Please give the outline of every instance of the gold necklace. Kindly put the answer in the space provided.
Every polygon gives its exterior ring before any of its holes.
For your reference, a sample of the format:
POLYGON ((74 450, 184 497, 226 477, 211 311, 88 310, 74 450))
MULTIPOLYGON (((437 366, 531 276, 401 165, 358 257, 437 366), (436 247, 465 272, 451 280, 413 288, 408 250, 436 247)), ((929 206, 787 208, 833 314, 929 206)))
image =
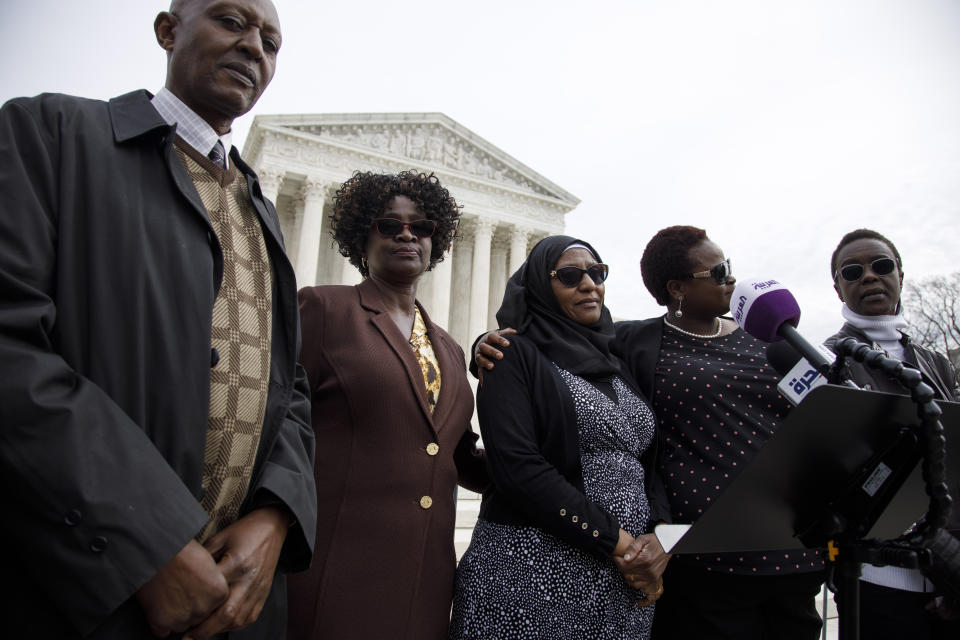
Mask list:
POLYGON ((664 316, 663 321, 666 325, 679 332, 688 336, 704 339, 711 339, 719 337, 722 332, 723 326, 720 318, 716 318, 717 322, 717 328, 716 332, 710 335, 705 335, 699 334, 685 330, 673 324, 667 320, 666 316, 664 316))

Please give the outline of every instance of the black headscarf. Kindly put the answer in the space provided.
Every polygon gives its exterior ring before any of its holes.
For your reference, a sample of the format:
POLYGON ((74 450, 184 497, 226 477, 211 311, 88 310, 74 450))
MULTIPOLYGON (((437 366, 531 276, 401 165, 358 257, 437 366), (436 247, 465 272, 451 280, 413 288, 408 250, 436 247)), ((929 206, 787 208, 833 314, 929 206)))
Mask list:
POLYGON ((527 259, 508 281, 501 306, 496 315, 500 328, 512 327, 535 343, 544 354, 562 368, 583 378, 605 381, 616 375, 622 375, 619 361, 611 353, 611 346, 615 338, 615 330, 610 312, 604 304, 599 322, 588 326, 577 323, 564 313, 552 290, 550 274, 564 250, 572 244, 581 244, 587 247, 597 261, 601 262, 600 255, 585 241, 567 236, 558 235, 544 238, 531 251, 527 259))

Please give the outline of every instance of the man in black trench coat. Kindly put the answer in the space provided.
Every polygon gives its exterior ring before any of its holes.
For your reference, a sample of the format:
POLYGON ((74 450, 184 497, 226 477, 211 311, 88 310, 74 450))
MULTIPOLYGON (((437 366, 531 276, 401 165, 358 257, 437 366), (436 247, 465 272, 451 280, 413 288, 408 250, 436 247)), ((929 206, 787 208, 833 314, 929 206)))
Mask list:
POLYGON ((304 375, 297 364, 299 329, 294 272, 284 253, 276 210, 263 196, 256 176, 230 144, 231 121, 251 109, 272 77, 282 38, 276 11, 270 0, 177 0, 155 20, 156 38, 169 59, 165 87, 154 97, 142 90, 104 102, 53 94, 10 100, 0 111, 0 487, 0 549, 0 636, 14 638, 150 638, 182 633, 197 640, 228 631, 231 638, 282 638, 285 632, 285 572, 307 568, 315 536, 316 502, 312 468, 313 442, 304 375))

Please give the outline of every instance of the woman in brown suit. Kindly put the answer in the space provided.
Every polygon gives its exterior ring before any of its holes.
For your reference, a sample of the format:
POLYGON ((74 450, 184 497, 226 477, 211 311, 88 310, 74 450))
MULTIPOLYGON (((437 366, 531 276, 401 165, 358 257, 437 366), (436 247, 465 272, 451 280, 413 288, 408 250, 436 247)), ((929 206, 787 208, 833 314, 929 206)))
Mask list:
POLYGON ((331 229, 340 251, 366 278, 358 286, 321 286, 304 288, 299 293, 303 340, 301 360, 310 382, 313 424, 317 441, 315 476, 318 489, 318 528, 312 569, 289 579, 289 639, 446 639, 455 573, 454 529, 456 484, 481 492, 487 477, 470 425, 474 400, 466 379, 463 352, 448 333, 433 323, 415 297, 419 278, 443 258, 455 235, 460 208, 435 176, 405 172, 393 176, 358 172, 337 191, 331 229))

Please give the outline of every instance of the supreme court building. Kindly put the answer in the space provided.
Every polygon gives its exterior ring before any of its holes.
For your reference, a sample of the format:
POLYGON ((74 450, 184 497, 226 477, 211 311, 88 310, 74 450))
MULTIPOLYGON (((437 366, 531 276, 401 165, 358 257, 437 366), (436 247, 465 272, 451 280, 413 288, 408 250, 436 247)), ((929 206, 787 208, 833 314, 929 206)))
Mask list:
POLYGON ((339 254, 328 231, 334 193, 355 170, 392 173, 410 169, 435 174, 463 208, 459 231, 450 254, 421 280, 417 295, 435 323, 446 328, 467 352, 475 336, 497 325, 495 319, 507 278, 522 264, 530 247, 542 237, 564 232, 564 216, 580 202, 576 197, 449 118, 439 113, 391 113, 379 114, 266 115, 254 118, 242 155, 258 173, 264 195, 276 203, 288 255, 294 265, 299 287, 317 284, 357 284, 360 273, 339 254))

